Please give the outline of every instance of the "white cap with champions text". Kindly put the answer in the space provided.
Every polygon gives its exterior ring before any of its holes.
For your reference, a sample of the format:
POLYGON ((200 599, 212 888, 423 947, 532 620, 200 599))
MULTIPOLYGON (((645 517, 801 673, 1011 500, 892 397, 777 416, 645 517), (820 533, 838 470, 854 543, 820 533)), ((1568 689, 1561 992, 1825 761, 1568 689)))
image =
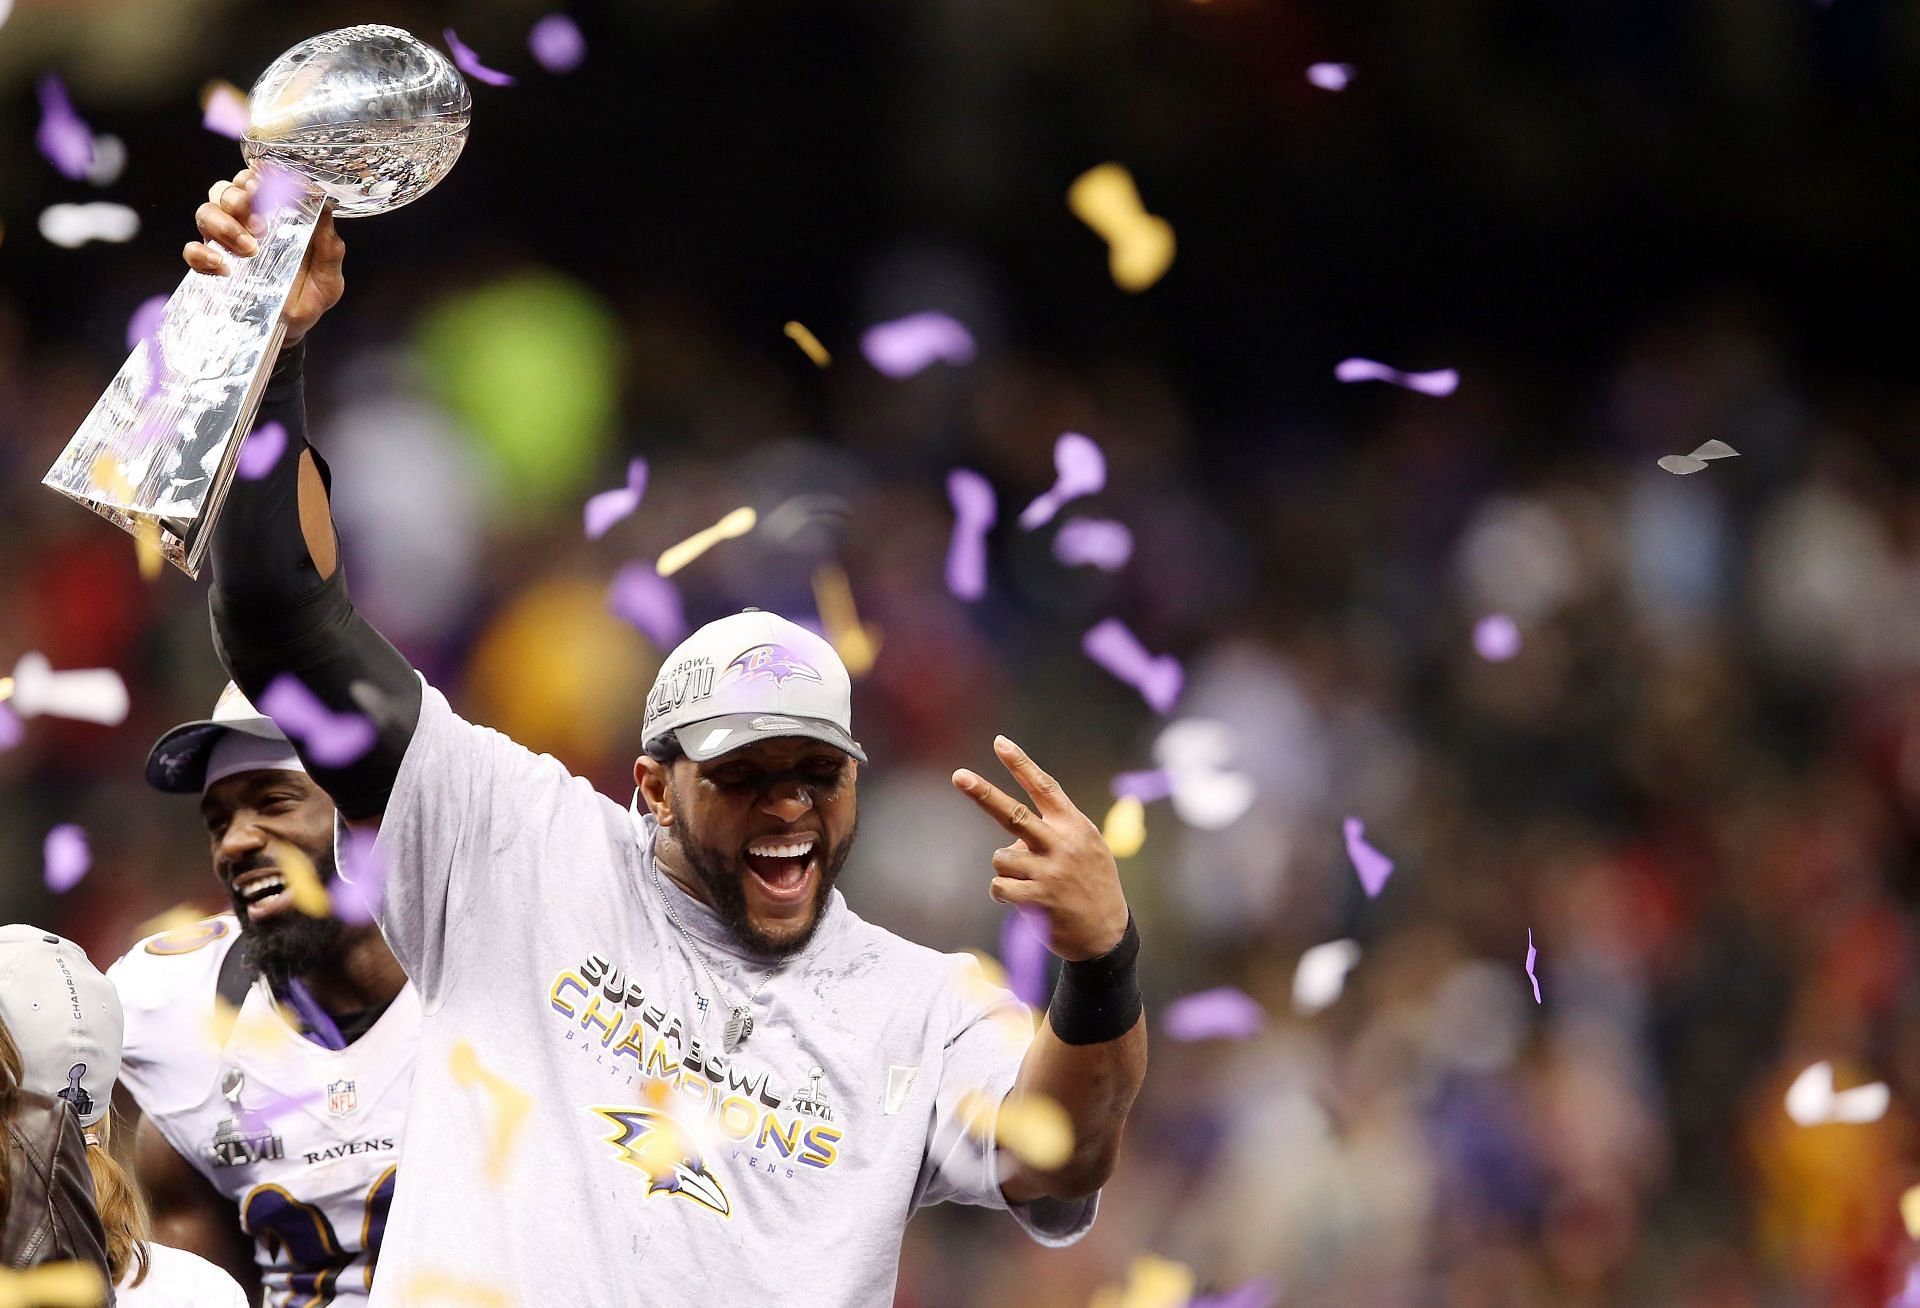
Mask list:
POLYGON ((863 763, 867 758, 851 732, 851 680, 844 665, 827 640, 776 614, 749 609, 704 625, 680 644, 664 661, 647 700, 643 746, 651 754, 672 739, 689 758, 702 762, 762 740, 799 735, 833 745, 863 763))
POLYGON ((107 1114, 121 1062, 125 1018, 117 992, 78 945, 42 928, 24 924, 0 926, 0 1015, 21 1055, 26 1089, 67 1100, 83 1126, 92 1126, 107 1114))

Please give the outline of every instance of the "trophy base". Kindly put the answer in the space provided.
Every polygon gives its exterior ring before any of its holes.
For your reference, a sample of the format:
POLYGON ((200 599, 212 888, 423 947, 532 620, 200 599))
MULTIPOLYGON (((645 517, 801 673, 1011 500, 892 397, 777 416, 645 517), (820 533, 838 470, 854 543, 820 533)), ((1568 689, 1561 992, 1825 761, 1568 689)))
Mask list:
POLYGON ((236 468, 240 445, 250 429, 285 332, 281 317, 298 277, 326 197, 316 191, 296 196, 275 212, 254 256, 226 255, 231 273, 223 276, 189 272, 168 301, 155 336, 139 343, 42 481, 137 537, 153 534, 162 557, 191 576, 197 577, 236 468))

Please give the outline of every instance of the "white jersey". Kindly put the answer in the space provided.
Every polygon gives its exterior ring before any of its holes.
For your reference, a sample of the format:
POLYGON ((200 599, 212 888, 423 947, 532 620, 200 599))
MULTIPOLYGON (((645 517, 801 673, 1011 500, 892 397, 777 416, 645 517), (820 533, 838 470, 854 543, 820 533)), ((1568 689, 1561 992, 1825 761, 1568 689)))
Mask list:
POLYGON ((244 1291, 225 1271, 195 1254, 156 1243, 149 1243, 147 1272, 137 1285, 131 1283, 138 1273, 138 1263, 130 1263, 126 1276, 116 1289, 115 1302, 118 1308, 248 1308, 244 1291))
POLYGON ((108 970, 126 1010, 121 1081, 175 1150, 236 1204, 240 1226, 257 1241, 256 1256, 272 1308, 310 1308, 329 1303, 364 1304, 370 1291, 391 1204, 421 1022, 417 993, 409 983, 374 1025, 343 1051, 328 1050, 302 1036, 262 979, 240 988, 229 964, 229 993, 243 995, 236 1015, 218 999, 222 970, 242 937, 236 919, 228 913, 139 943, 108 970))

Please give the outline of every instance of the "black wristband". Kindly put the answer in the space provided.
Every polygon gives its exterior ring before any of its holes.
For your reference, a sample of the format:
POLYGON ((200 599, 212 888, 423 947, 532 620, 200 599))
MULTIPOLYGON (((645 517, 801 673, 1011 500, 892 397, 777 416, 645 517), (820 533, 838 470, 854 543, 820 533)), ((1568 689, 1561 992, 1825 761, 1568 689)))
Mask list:
POLYGON ((1091 1045, 1115 1040, 1132 1029, 1143 1011, 1138 978, 1139 935, 1131 913, 1121 941, 1108 952, 1093 959, 1065 962, 1048 1007, 1048 1021, 1056 1036, 1068 1045, 1091 1045))
POLYGON ((271 370, 265 395, 270 399, 284 399, 301 380, 303 373, 305 344, 303 340, 280 351, 271 370))

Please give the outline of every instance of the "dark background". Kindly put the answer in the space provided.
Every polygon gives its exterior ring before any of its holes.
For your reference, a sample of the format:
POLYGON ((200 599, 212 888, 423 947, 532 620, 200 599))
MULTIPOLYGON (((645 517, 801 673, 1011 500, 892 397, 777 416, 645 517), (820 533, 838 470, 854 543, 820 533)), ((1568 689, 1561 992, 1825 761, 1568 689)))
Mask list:
POLYGON ((0 764, 0 915, 59 927, 107 963, 170 904, 219 905, 189 804, 145 791, 137 769, 152 738, 218 693, 199 583, 139 580, 128 539, 36 483, 121 361, 132 308, 175 284, 193 209, 238 151, 198 123, 203 83, 251 78, 304 36, 365 20, 459 36, 519 84, 476 87, 471 144, 445 183, 409 209, 347 226, 349 291, 309 351, 315 440, 333 461, 355 594, 465 713, 557 754, 622 799, 657 649, 604 613, 607 579, 742 504, 841 495, 847 524, 726 543, 677 578, 695 623, 751 603, 807 617, 813 565, 837 559, 886 643, 855 704, 869 752, 862 840, 844 884, 858 911, 940 948, 996 947, 982 821, 944 788, 953 766, 987 767, 994 730, 1019 738, 1098 818, 1112 773, 1151 766, 1162 721, 1079 653, 1079 633, 1109 615, 1188 667, 1179 716, 1224 720, 1260 798, 1238 823, 1210 832, 1150 805, 1146 848, 1122 868, 1148 943, 1150 999, 1235 983, 1267 1006, 1268 1032, 1239 1044, 1157 1042, 1147 1091, 1095 1235, 1068 1253, 1036 1250, 1001 1217, 940 1211, 913 1223, 902 1267, 902 1304, 1083 1303, 1145 1252, 1179 1259, 1215 1291, 1266 1275, 1288 1305, 1882 1305, 1906 1281, 1916 998, 1912 863, 1920 797, 1920 504, 1914 490, 1915 105, 1920 9, 1865 0, 1509 3, 1487 0, 627 4, 575 8, 588 60, 562 77, 541 71, 524 45, 539 4, 18 3, 0 31, 0 665, 37 648, 61 667, 113 666, 135 701, 118 729, 37 720, 0 764), (1076 510, 1129 523, 1138 552, 1118 575, 1063 568, 1013 519, 1049 482, 1053 438, 1074 429, 1107 450, 1109 490, 1076 510), (1179 237, 1171 272, 1141 295, 1114 288, 1101 243, 1064 204, 1074 176, 1117 160, 1179 237), (943 589, 947 469, 983 470, 1001 491, 988 598, 964 606, 943 589), (50 71, 129 162, 108 187, 65 181, 34 151, 35 79, 50 71), (953 313, 980 341, 975 362, 890 381, 858 357, 864 327, 923 308, 953 313), (1815 1060, 1894 1092, 1880 1123, 1796 1127, 1781 1108, 1785 1085, 1815 1060), (1347 936, 1365 951, 1341 1001, 1313 1018, 1290 1013, 1292 965, 1306 947, 1347 936), (125 202, 143 221, 133 242, 58 250, 34 226, 52 202, 125 202), (642 510, 598 544, 581 539, 578 505, 638 454, 652 463, 642 510), (1451 398, 1334 382, 1333 364, 1353 354, 1463 376, 1451 398), (87 827, 94 871, 59 900, 40 888, 40 840, 57 821, 87 827), (1399 866, 1380 900, 1361 896, 1339 840, 1349 814, 1399 866), (533 416, 489 419, 471 359, 508 359, 533 416), (1472 623, 1510 613, 1524 646, 1507 664, 1474 656, 1472 623), (1741 453, 1682 479, 1654 466, 1711 438, 1741 453), (819 371, 780 332, 804 321, 836 355, 819 371), (1356 66, 1344 93, 1311 87, 1304 69, 1323 59, 1356 66), (1535 1008, 1519 965, 1533 928, 1546 1002, 1535 1008), (497 428, 545 431, 516 462, 497 428))

